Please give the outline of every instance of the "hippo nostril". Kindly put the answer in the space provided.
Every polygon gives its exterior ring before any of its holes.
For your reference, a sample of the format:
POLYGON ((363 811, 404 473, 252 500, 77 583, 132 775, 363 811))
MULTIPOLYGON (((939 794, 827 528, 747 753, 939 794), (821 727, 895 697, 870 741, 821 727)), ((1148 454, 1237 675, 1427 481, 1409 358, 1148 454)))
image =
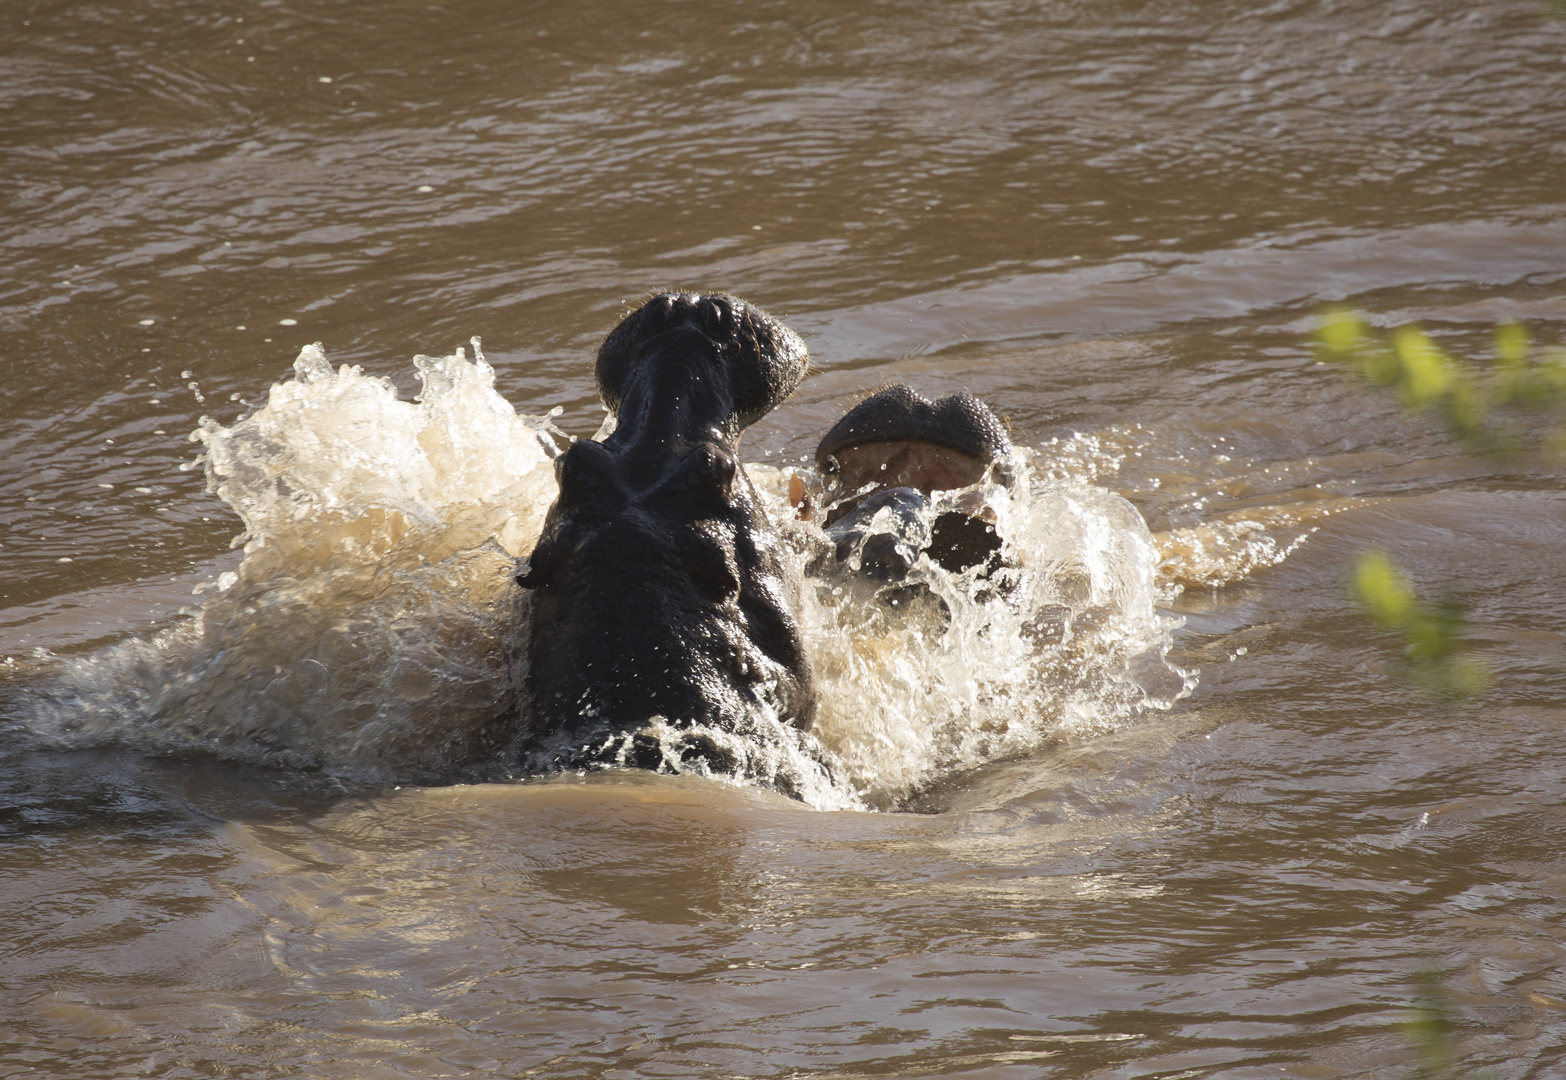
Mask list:
POLYGON ((656 324, 659 331, 666 330, 686 323, 701 325, 702 319, 702 306, 699 298, 688 293, 668 293, 663 296, 664 303, 659 313, 663 318, 656 324))
POLYGON ((729 441, 784 400, 805 375, 810 360, 803 342, 793 331, 741 300, 722 294, 701 295, 669 292, 656 295, 626 317, 608 334, 598 352, 594 370, 601 400, 624 426, 613 436, 616 448, 633 443, 638 429, 680 427, 682 438, 700 438, 710 431, 729 441), (671 409, 670 400, 677 396, 684 405, 671 409), (692 394, 699 396, 700 405, 691 406, 692 394))
POLYGON ((701 297, 696 306, 697 323, 703 331, 715 340, 722 340, 729 336, 731 324, 732 309, 723 297, 713 295, 701 297))

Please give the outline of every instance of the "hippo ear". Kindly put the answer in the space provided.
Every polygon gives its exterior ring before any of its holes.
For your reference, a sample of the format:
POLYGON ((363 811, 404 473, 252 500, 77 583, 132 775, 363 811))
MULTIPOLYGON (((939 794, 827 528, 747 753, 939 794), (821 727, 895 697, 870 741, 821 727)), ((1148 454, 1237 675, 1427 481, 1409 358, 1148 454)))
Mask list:
POLYGON ((551 561, 548 557, 548 553, 542 541, 524 562, 526 569, 515 577, 516 584, 528 590, 546 586, 551 579, 550 568, 551 561))
POLYGON ((611 507, 626 500, 627 492, 619 458, 601 444, 590 440, 578 440, 556 459, 554 464, 559 491, 557 506, 563 509, 570 509, 589 504, 607 504, 611 507))

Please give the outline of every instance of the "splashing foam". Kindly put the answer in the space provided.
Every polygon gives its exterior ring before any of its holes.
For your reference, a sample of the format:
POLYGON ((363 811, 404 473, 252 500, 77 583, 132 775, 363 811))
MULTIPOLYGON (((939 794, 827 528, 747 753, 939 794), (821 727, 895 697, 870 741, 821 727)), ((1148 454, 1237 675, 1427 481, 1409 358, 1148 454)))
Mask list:
MULTIPOLYGON (((424 388, 414 402, 398 400, 393 383, 347 366, 333 372, 317 345, 301 351, 292 380, 273 386, 266 406, 229 428, 206 418, 193 437, 205 443, 208 483, 244 522, 242 564, 219 578, 190 619, 149 639, 134 639, 64 664, 37 703, 31 727, 60 745, 118 742, 157 752, 189 750, 372 782, 497 778, 515 767, 528 597, 510 582, 517 558, 531 552, 556 489, 550 459, 557 453, 549 418, 519 416, 497 392, 476 338, 473 357, 414 358, 424 388)), ((637 736, 657 741, 666 770, 776 786, 820 808, 895 807, 934 780, 991 760, 1036 750, 1051 738, 1110 730, 1147 708, 1167 708, 1195 683, 1165 660, 1174 621, 1155 612, 1158 550, 1132 505, 1101 489, 1039 477, 1021 451, 1010 469, 1019 482, 979 489, 1007 540, 1001 568, 952 575, 922 558, 901 588, 888 593, 847 574, 807 580, 801 615, 823 698, 814 737, 758 714, 749 732, 701 731, 656 718, 637 736)), ((755 464, 749 470, 776 520, 787 519, 789 473, 755 464)), ((934 514, 950 508, 970 491, 936 499, 934 514)))
MULTIPOLYGON (((1048 480, 1032 480, 1009 487, 985 483, 979 488, 1006 542, 1004 566, 985 577, 982 566, 953 575, 923 557, 893 596, 850 582, 824 582, 809 590, 802 616, 822 695, 815 731, 867 805, 892 809, 937 779, 990 761, 1026 754, 1053 738, 1108 732, 1146 709, 1166 709, 1194 688, 1194 677, 1164 659, 1176 621, 1155 611, 1158 554, 1144 521, 1129 502, 1100 488, 1048 480)), ((971 489, 937 496, 930 517, 973 500, 971 489)), ((1028 451, 1018 451, 1009 472, 1032 478, 1028 451)), ((749 467, 759 484, 779 492, 761 466, 749 467)))
MULTIPOLYGON (((1313 507, 1302 511, 1281 509, 1271 512, 1241 512, 1195 526, 1168 530, 1157 535, 1156 542, 1161 553, 1160 580, 1172 588, 1201 587, 1220 587, 1242 580, 1254 572, 1280 563, 1296 550, 1317 527, 1301 524, 1313 507), (1293 527, 1293 537, 1282 539, 1277 532, 1293 527)), ((1322 517, 1331 510, 1320 510, 1316 513, 1322 517)))
POLYGON ((208 483, 243 519, 244 558, 236 573, 222 575, 192 620, 147 640, 133 640, 67 664, 43 717, 58 740, 73 744, 118 740, 162 751, 197 749, 288 768, 322 768, 356 780, 452 779, 505 744, 519 689, 508 657, 519 620, 509 576, 517 553, 532 549, 554 491, 548 419, 520 417, 493 389, 493 373, 474 340, 475 357, 414 358, 424 388, 415 403, 399 400, 391 382, 346 366, 334 373, 316 344, 300 352, 293 380, 273 386, 266 406, 230 428, 206 418, 193 437, 205 443, 208 483))

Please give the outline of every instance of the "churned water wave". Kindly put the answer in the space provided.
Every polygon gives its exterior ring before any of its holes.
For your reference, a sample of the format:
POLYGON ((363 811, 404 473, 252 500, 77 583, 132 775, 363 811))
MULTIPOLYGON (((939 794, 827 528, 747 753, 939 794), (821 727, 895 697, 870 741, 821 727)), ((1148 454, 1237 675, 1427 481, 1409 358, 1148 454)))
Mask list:
MULTIPOLYGON (((415 357, 422 388, 415 401, 401 400, 392 381, 344 364, 334 372, 318 344, 306 347, 260 409, 229 427, 209 419, 196 432, 209 485, 243 521, 243 561, 200 586, 197 609, 160 631, 61 662, 42 658, 35 703, 19 698, 15 710, 45 745, 79 748, 111 744, 152 752, 204 751, 259 765, 312 770, 365 783, 446 782, 513 775, 524 712, 526 593, 513 583, 519 561, 532 551, 557 488, 552 464, 560 433, 549 417, 520 415, 493 390, 494 373, 474 339, 474 356, 415 357)), ((698 730, 734 750, 739 780, 787 781, 818 808, 896 807, 952 773, 1034 751, 1054 737, 1111 731, 1146 709, 1168 709, 1196 680, 1166 659, 1177 620, 1160 612, 1160 551, 1135 507, 1105 489, 1064 478, 1074 471, 1064 457, 1052 479, 1044 452, 1024 451, 1006 466, 1015 477, 940 496, 926 512, 932 517, 962 499, 982 498, 1005 542, 1000 572, 952 574, 923 556, 897 591, 913 600, 887 602, 877 583, 835 578, 806 581, 800 615, 823 697, 815 732, 835 767, 824 772, 777 720, 759 716, 756 737, 698 730)), ((1255 544, 1242 527, 1227 546, 1211 528, 1205 546, 1182 535, 1179 565, 1188 577, 1194 560, 1211 575, 1272 561, 1271 539, 1255 544)), ((811 470, 756 464, 750 468, 776 522, 790 515, 789 478, 822 486, 811 470)), ((667 717, 651 731, 672 745, 680 738, 680 717, 667 717)), ((670 752, 671 770, 709 769, 670 752)))

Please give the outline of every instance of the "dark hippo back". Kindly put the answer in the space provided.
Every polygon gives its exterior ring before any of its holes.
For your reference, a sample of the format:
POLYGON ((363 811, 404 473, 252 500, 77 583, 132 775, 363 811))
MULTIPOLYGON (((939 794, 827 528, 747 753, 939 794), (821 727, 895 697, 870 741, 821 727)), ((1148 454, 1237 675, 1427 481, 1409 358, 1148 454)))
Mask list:
POLYGON ((530 702, 523 755, 544 750, 562 765, 591 761, 598 752, 624 756, 624 736, 659 716, 674 726, 704 725, 731 732, 744 726, 762 708, 799 727, 808 727, 814 711, 812 676, 793 609, 798 587, 773 529, 733 448, 738 433, 790 394, 809 362, 798 336, 760 311, 732 297, 667 294, 653 298, 621 322, 599 350, 596 370, 601 395, 619 423, 606 442, 577 441, 555 462, 561 490, 520 583, 532 590, 528 684, 530 702))

